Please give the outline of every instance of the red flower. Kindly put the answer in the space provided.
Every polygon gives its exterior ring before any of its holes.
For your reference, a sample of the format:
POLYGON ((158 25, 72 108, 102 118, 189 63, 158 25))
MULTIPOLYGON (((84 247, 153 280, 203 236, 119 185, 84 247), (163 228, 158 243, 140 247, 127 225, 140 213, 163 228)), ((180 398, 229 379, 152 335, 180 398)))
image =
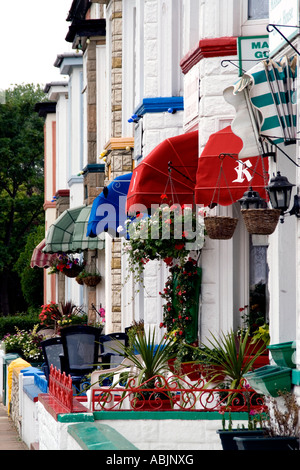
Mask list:
POLYGON ((167 199, 167 195, 166 194, 162 194, 160 197, 162 201, 163 200, 167 199))
POLYGON ((175 245, 175 249, 180 250, 184 248, 184 244, 183 243, 181 244, 177 244, 175 245))
POLYGON ((171 266, 173 261, 173 258, 171 257, 166 257, 165 259, 164 257, 164 262, 169 266, 171 266))

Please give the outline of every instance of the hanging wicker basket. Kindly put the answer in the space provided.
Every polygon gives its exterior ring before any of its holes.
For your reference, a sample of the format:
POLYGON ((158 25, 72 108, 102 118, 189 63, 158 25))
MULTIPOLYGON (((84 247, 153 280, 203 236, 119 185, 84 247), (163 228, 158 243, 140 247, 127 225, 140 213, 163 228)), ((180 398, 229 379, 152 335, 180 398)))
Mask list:
POLYGON ((208 217, 205 217, 204 220, 206 231, 210 239, 215 239, 226 240, 231 239, 233 235, 238 222, 237 218, 228 217, 220 216, 212 216, 208 217))
POLYGON ((241 211, 244 222, 248 232, 251 234, 262 235, 268 235, 272 234, 275 230, 278 223, 281 211, 276 209, 245 209, 241 211))
POLYGON ((76 278, 76 280, 79 285, 83 285, 84 283, 82 277, 81 277, 77 275, 76 278))
POLYGON ((98 284, 101 280, 101 276, 99 275, 95 275, 91 276, 87 276, 83 278, 83 280, 84 284, 90 287, 94 287, 98 285, 98 284))
POLYGON ((81 271, 82 271, 82 267, 81 267, 77 265, 73 265, 70 269, 64 268, 63 270, 63 274, 68 277, 71 278, 76 278, 81 271))

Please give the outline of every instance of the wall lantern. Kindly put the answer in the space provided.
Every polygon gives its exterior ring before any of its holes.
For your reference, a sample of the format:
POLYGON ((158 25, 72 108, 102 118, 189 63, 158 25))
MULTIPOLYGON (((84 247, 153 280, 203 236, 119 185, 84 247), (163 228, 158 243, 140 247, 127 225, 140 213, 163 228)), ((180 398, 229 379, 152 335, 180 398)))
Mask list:
MULTIPOLYGON (((266 187, 270 198, 270 202, 273 208, 281 210, 281 222, 284 223, 284 216, 290 204, 291 198, 292 189, 295 185, 290 183, 285 176, 281 176, 280 172, 277 172, 277 175, 271 179, 270 184, 266 187)), ((300 217, 299 203, 299 199, 297 195, 294 198, 294 205, 292 209, 288 213, 297 217, 300 217)))
POLYGON ((242 210, 245 209, 253 209, 266 208, 267 204, 265 200, 260 197, 259 193, 255 191, 254 191, 251 186, 248 191, 245 192, 243 196, 239 201, 242 210))

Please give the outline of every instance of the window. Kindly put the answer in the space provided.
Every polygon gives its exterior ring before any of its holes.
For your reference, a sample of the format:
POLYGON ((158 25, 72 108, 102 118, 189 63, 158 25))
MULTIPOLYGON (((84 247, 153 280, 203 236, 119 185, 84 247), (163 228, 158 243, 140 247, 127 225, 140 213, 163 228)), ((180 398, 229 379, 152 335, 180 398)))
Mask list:
POLYGON ((269 17, 269 0, 248 0, 248 20, 250 20, 265 19, 269 17))

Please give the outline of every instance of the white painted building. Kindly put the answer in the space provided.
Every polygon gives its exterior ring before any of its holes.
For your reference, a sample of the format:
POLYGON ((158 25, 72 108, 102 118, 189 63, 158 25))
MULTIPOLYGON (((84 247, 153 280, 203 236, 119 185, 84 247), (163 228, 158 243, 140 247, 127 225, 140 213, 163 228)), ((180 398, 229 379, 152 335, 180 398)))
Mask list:
MULTIPOLYGON (((254 61, 266 57, 269 35, 266 27, 274 16, 268 1, 242 0, 110 0, 105 2, 94 0, 86 18, 97 21, 104 19, 106 23, 106 41, 88 37, 87 33, 75 35, 73 49, 77 48, 81 38, 85 42, 82 70, 64 58, 60 64, 63 73, 70 74, 68 89, 69 102, 67 106, 63 92, 57 101, 57 127, 64 118, 65 133, 71 137, 69 147, 60 148, 63 142, 57 141, 57 148, 64 165, 57 175, 57 188, 70 188, 70 204, 74 206, 84 200, 83 187, 77 173, 91 163, 88 132, 91 100, 86 90, 93 90, 96 97, 96 118, 95 165, 99 164, 103 150, 107 153, 106 170, 106 185, 119 173, 113 163, 119 162, 120 154, 113 156, 115 152, 122 153, 122 158, 128 157, 132 147, 133 169, 165 139, 198 130, 200 156, 211 136, 230 125, 235 120, 236 110, 224 97, 224 90, 239 80, 241 69, 248 71, 254 61), (95 40, 96 84, 94 90, 88 78, 90 44, 95 40), (80 114, 80 120, 71 122, 67 118, 67 111, 73 115, 80 114), (82 94, 73 97, 74 90, 81 88, 82 94)), ((279 224, 275 232, 268 237, 249 236, 241 217, 239 203, 217 207, 217 214, 239 216, 239 223, 233 238, 225 241, 207 239, 200 258, 203 271, 199 320, 199 337, 203 342, 210 332, 226 332, 241 325, 241 314, 239 309, 249 304, 250 288, 260 282, 266 286, 267 319, 270 323, 271 343, 278 343, 297 339, 299 302, 297 289, 298 269, 297 253, 298 243, 298 225, 296 217, 286 217, 284 224, 279 224)), ((105 272, 104 291, 97 290, 97 302, 104 298, 107 311, 108 331, 118 328, 123 330, 135 320, 144 320, 146 325, 158 327, 162 319, 162 302, 159 292, 163 288, 168 272, 164 263, 150 262, 145 269, 145 289, 134 295, 135 287, 131 280, 122 286, 127 273, 126 257, 122 254, 122 269, 114 271, 111 267, 117 250, 115 240, 106 235, 105 260, 99 261, 105 272), (119 285, 119 291, 114 288, 116 281, 119 285)), ((297 184, 297 167, 277 152, 276 162, 269 157, 269 175, 280 170, 293 184, 297 184)), ((277 59, 293 50, 285 41, 273 55, 277 59)), ((296 145, 284 149, 295 162, 296 145)), ((292 16, 300 10, 296 0, 292 4, 292 16)))

